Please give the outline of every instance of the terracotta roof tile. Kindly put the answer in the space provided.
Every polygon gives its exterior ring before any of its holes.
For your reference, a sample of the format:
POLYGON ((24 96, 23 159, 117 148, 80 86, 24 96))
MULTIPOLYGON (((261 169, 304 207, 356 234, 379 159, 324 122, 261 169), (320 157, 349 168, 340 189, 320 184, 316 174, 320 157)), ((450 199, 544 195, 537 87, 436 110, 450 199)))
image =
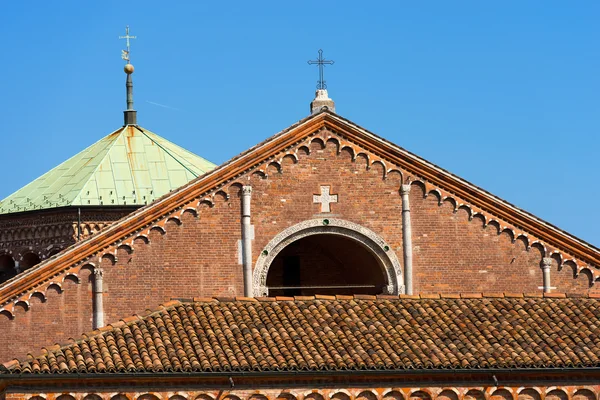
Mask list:
POLYGON ((21 361, 12 360, 0 368, 0 373, 74 373, 181 372, 371 370, 505 368, 559 368, 600 366, 600 301, 591 297, 522 297, 493 294, 488 297, 464 298, 417 298, 402 296, 379 298, 367 296, 295 299, 286 297, 259 301, 238 300, 216 301, 212 299, 190 303, 173 302, 142 318, 129 318, 83 336, 70 344, 50 346, 41 355, 21 361))

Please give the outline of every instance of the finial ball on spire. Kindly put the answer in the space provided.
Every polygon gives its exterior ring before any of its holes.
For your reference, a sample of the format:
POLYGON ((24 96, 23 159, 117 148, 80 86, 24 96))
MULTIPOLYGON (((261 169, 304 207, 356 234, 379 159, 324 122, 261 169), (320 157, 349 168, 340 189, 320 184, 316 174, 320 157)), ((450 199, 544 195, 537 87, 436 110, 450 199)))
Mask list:
POLYGON ((132 64, 127 64, 124 66, 124 70, 126 74, 132 74, 134 72, 134 68, 132 64))

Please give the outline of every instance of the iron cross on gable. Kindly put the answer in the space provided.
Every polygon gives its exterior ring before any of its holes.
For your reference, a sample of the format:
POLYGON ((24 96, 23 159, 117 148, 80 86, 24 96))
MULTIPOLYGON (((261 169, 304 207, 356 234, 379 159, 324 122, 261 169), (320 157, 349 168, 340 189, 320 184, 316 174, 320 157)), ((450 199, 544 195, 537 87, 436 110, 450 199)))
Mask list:
POLYGON ((330 186, 320 186, 321 194, 319 195, 313 195, 313 203, 318 204, 316 203, 321 203, 321 212, 323 213, 327 212, 331 212, 330 205, 332 203, 338 203, 338 195, 330 194, 330 186))
POLYGON ((318 65, 319 69, 319 80, 317 85, 317 89, 326 89, 327 87, 326 83, 324 79, 324 65, 331 65, 335 62, 331 60, 325 60, 323 57, 323 51, 320 49, 318 52, 319 55, 317 60, 309 60, 307 64, 314 65, 318 65))

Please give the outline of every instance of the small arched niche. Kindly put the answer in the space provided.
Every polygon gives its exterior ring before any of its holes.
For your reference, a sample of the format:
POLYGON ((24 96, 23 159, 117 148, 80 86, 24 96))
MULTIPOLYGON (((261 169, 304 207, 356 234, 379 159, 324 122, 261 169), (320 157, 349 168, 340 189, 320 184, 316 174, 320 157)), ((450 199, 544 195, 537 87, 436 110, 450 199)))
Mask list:
POLYGON ((24 254, 21 262, 20 265, 21 270, 26 270, 40 263, 40 258, 37 254, 30 252, 25 254, 24 254))
POLYGON ((2 254, 0 257, 0 282, 3 282, 15 276, 16 274, 15 266, 15 262, 13 258, 10 254, 2 254))

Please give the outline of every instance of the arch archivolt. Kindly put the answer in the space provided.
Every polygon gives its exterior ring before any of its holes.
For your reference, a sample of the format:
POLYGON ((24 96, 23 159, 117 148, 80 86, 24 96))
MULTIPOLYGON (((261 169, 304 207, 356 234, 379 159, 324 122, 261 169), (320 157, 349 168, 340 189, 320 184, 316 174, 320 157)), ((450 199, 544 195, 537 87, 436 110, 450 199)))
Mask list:
POLYGON ((255 264, 253 275, 253 295, 259 297, 268 295, 267 280, 268 271, 275 257, 288 245, 300 239, 313 235, 324 234, 341 236, 352 240, 370 250, 377 260, 386 278, 385 293, 390 294, 404 293, 404 289, 401 265, 394 251, 388 246, 386 241, 368 228, 346 220, 335 218, 319 218, 304 221, 285 229, 274 237, 261 252, 255 264))

